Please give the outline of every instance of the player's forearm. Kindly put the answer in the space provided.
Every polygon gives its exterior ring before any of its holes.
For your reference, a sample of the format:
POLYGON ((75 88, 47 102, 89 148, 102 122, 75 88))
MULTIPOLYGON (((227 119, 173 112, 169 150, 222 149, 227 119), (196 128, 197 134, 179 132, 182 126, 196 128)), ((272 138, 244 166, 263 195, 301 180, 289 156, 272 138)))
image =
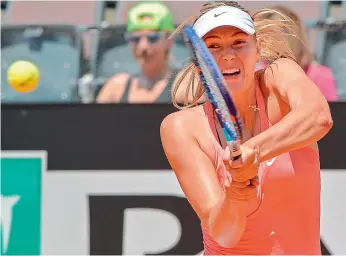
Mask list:
POLYGON ((231 248, 235 246, 240 239, 243 234, 245 230, 246 224, 246 212, 247 202, 240 201, 238 202, 225 198, 219 205, 214 207, 210 212, 209 219, 209 230, 210 234, 215 241, 220 245, 227 248, 231 248))
POLYGON ((308 146, 315 142, 316 142, 326 135, 333 125, 332 118, 330 114, 329 108, 320 103, 313 106, 309 106, 303 105, 293 110, 276 124, 265 131, 254 137, 245 143, 249 146, 253 146, 258 147, 261 161, 265 161, 287 152, 308 146))

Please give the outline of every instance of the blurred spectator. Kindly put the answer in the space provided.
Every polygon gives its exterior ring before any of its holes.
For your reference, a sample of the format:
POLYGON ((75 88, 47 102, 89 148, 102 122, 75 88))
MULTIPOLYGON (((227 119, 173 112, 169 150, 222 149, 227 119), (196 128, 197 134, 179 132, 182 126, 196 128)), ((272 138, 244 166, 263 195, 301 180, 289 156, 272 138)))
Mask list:
POLYGON ((124 73, 113 76, 104 86, 100 92, 97 99, 98 103, 148 103, 169 102, 171 98, 171 88, 176 75, 178 71, 169 61, 169 55, 174 41, 168 38, 170 34, 175 28, 170 10, 161 1, 141 1, 132 7, 128 12, 127 27, 127 32, 124 36, 130 45, 134 56, 140 66, 141 70, 141 74, 128 74, 124 73))
MULTIPOLYGON (((292 28, 298 33, 300 39, 288 35, 287 39, 296 58, 297 63, 302 67, 310 78, 320 89, 325 96, 328 101, 337 101, 338 99, 336 83, 332 73, 331 69, 325 66, 319 64, 313 61, 313 59, 303 21, 299 17, 298 15, 291 10, 285 7, 281 6, 278 6, 270 8, 279 11, 290 18, 297 25, 292 28)), ((266 15, 262 15, 263 19, 282 19, 282 17, 272 12, 271 12, 266 15)), ((257 68, 260 69, 267 65, 266 61, 262 61, 262 62, 258 64, 257 68)))

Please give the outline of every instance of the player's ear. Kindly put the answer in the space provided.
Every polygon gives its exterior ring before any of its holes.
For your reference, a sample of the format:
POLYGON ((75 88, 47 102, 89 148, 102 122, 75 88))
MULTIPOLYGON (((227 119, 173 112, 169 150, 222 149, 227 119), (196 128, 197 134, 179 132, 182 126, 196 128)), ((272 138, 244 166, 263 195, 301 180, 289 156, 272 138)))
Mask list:
POLYGON ((255 40, 257 52, 256 52, 257 54, 256 58, 257 62, 261 60, 261 49, 263 48, 263 44, 264 44, 263 40, 261 40, 261 38, 257 36, 255 36, 255 40))

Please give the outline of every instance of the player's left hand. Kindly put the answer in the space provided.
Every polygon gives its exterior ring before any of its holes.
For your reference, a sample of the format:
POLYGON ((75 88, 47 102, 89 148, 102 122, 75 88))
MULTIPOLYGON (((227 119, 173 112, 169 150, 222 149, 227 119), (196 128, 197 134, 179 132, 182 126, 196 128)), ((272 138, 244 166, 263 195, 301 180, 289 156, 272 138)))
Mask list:
POLYGON ((224 150, 223 161, 227 170, 230 174, 233 180, 240 182, 245 182, 251 180, 251 185, 258 185, 259 183, 257 174, 258 172, 259 162, 257 158, 257 153, 256 149, 244 145, 240 145, 240 150, 242 153, 240 157, 233 161, 232 159, 230 151, 228 147, 224 150))

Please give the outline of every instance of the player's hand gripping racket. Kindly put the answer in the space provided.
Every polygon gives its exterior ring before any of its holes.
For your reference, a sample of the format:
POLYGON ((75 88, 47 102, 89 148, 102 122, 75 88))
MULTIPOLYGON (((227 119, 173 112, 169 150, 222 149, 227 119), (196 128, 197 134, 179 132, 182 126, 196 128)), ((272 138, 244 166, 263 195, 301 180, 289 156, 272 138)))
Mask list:
POLYGON ((240 144, 242 140, 243 132, 243 126, 236 107, 232 98, 226 87, 226 82, 213 57, 210 53, 203 40, 199 37, 191 26, 187 26, 183 31, 187 40, 187 45, 190 51, 193 62, 199 71, 199 74, 201 82, 204 87, 210 101, 211 102, 216 113, 224 134, 227 143, 231 152, 233 159, 239 158, 240 154, 240 144))

